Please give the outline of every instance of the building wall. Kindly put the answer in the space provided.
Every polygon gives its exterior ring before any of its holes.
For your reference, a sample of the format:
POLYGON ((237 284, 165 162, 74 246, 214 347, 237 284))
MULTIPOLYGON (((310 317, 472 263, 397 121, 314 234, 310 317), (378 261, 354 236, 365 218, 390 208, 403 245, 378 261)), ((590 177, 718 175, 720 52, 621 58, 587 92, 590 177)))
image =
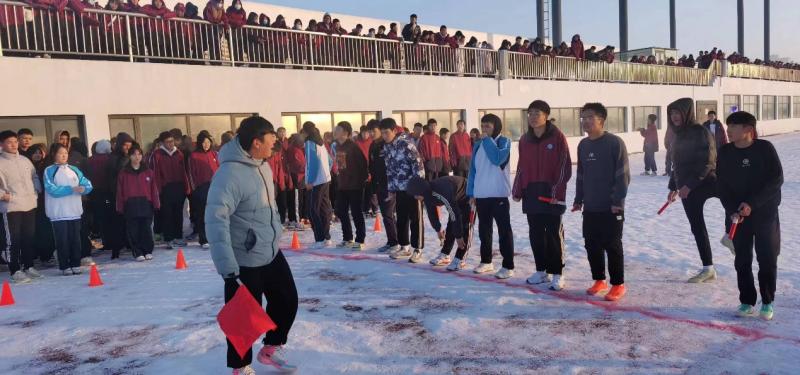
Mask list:
MULTIPOLYGON (((608 106, 627 107, 627 132, 620 134, 631 152, 639 152, 642 147, 642 137, 633 129, 632 106, 661 106, 662 123, 661 138, 666 127, 666 106, 679 97, 717 101, 717 111, 722 114, 723 94, 758 95, 800 95, 800 84, 793 83, 727 78, 719 78, 709 87, 530 80, 498 80, 487 78, 448 77, 394 74, 382 74, 282 69, 272 69, 73 60, 10 58, 0 58, 0 81, 5 84, 0 93, 0 116, 84 115, 88 143, 109 137, 109 115, 248 113, 258 113, 279 125, 282 112, 318 112, 375 111, 388 118, 393 111, 461 109, 465 111, 468 128, 478 127, 478 109, 524 109, 534 99, 543 99, 553 107, 579 107, 589 101, 598 101, 608 106)), ((800 130, 800 118, 759 122, 759 131, 766 135, 800 130)), ((570 137, 569 142, 574 153, 580 137, 570 137)))

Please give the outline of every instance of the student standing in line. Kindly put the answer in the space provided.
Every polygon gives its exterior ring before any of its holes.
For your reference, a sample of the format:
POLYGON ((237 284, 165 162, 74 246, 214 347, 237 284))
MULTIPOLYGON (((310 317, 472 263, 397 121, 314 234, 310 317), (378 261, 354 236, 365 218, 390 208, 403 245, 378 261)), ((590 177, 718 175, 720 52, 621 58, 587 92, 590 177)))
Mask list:
POLYGON ((132 254, 136 261, 152 260, 154 244, 152 224, 155 213, 160 207, 159 195, 154 172, 143 163, 143 152, 139 145, 135 143, 129 151, 129 161, 120 173, 117 184, 116 195, 116 212, 125 217, 127 238, 131 248, 132 254))
POLYGON ((369 175, 367 161, 364 154, 356 143, 351 140, 352 128, 349 122, 344 121, 337 124, 334 133, 336 143, 335 154, 338 176, 336 208, 336 215, 340 220, 342 226, 343 240, 338 246, 358 250, 363 250, 366 234, 366 229, 362 204, 365 186, 369 175), (350 223, 351 215, 355 229, 355 241, 353 235, 353 230, 350 223))
POLYGON ((380 207, 381 218, 384 224, 384 230, 386 234, 387 240, 386 244, 378 249, 379 252, 396 252, 400 248, 398 240, 396 219, 395 217, 396 207, 393 199, 389 199, 388 182, 386 170, 386 163, 384 159, 384 149, 385 143, 382 138, 381 134, 380 123, 378 120, 369 120, 367 127, 369 132, 371 132, 373 141, 369 149, 369 153, 368 162, 371 179, 370 184, 377 197, 378 203, 380 207))
POLYGON ((190 193, 190 199, 194 202, 193 207, 193 215, 195 218, 195 229, 198 234, 199 243, 204 250, 210 248, 206 236, 204 216, 208 193, 209 188, 213 177, 219 167, 218 155, 214 148, 213 140, 208 133, 201 132, 197 138, 195 151, 191 153, 188 165, 188 174, 190 193))
POLYGON ((450 155, 449 159, 453 170, 453 175, 466 178, 469 172, 472 150, 472 144, 470 139, 470 135, 466 132, 466 123, 462 120, 457 121, 457 130, 450 135, 448 145, 450 155))
POLYGON ((305 122, 302 127, 302 133, 305 137, 306 176, 306 192, 311 221, 315 239, 315 247, 327 247, 331 245, 330 227, 331 219, 331 203, 329 191, 331 183, 331 169, 333 164, 319 131, 313 122, 305 122))
POLYGON ((160 134, 159 139, 162 144, 155 152, 152 168, 155 174, 156 182, 159 189, 161 206, 159 213, 161 217, 161 226, 168 249, 186 246, 183 236, 183 210, 187 192, 187 179, 183 153, 178 149, 174 135, 165 131, 160 134))
POLYGON ((418 149, 424 163, 426 179, 430 181, 444 175, 443 173, 446 160, 445 155, 446 149, 442 145, 442 139, 438 133, 438 122, 434 119, 429 119, 427 123, 427 130, 421 137, 418 143, 418 149))

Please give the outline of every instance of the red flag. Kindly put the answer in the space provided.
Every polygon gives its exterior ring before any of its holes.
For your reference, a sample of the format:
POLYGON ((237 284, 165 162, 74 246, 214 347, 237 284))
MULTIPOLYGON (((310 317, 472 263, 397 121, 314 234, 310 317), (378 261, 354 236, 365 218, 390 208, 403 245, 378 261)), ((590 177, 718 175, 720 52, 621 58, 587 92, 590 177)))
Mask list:
POLYGON ((278 328, 275 324, 245 286, 240 285, 234 297, 223 306, 217 317, 220 328, 242 358, 246 355, 247 351, 251 349, 253 343, 264 333, 278 328))

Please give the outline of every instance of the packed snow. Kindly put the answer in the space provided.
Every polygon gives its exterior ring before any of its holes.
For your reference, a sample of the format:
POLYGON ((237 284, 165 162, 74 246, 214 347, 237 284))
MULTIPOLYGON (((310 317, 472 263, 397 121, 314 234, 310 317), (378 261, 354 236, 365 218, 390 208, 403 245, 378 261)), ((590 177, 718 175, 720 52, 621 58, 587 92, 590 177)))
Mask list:
MULTIPOLYGON (((798 224, 800 173, 794 162, 800 158, 800 133, 771 137, 783 160, 785 179, 781 209, 783 236, 774 321, 737 317, 734 312, 739 302, 732 254, 717 241, 723 234, 723 213, 718 200, 710 200, 705 209, 719 279, 707 284, 686 284, 686 279, 700 268, 700 259, 680 204, 672 205, 662 217, 655 214, 666 198, 666 177, 639 176, 643 166, 642 154, 631 155, 632 182, 627 202, 624 242, 627 295, 615 304, 584 294, 592 282, 580 231, 581 215, 568 212, 564 217, 566 234, 566 290, 554 293, 543 286, 527 286, 524 281, 534 269, 525 219, 518 204, 512 205, 517 275, 501 282, 490 275, 474 275, 471 270, 478 262, 477 236, 468 257, 470 268, 456 273, 433 268, 426 261, 438 253, 436 234, 428 226, 425 264, 391 260, 374 250, 385 242, 384 233, 371 233, 374 219, 368 219, 367 250, 359 253, 340 249, 308 250, 314 238, 309 230, 300 234, 303 251, 284 250, 293 271, 300 297, 299 312, 289 338, 288 358, 299 365, 301 374, 417 374, 627 373, 650 374, 688 373, 693 374, 792 374, 800 367, 800 269, 798 224)), ((223 286, 207 251, 191 245, 185 249, 188 270, 175 270, 176 251, 156 249, 154 261, 138 263, 128 257, 111 262, 109 254, 96 254, 104 286, 88 288, 88 275, 61 277, 54 268, 44 270, 45 278, 26 285, 12 285, 17 304, 0 308, 0 374, 52 374, 229 374, 225 364, 225 342, 215 318, 223 303, 223 286)), ((342 233, 334 223, 332 237, 339 241, 342 233)), ((288 247, 292 232, 286 232, 282 241, 288 247)), ((254 363, 259 374, 271 370, 254 363)), ((573 180, 567 195, 575 194, 573 180)), ((663 167, 663 152, 656 157, 663 167)))

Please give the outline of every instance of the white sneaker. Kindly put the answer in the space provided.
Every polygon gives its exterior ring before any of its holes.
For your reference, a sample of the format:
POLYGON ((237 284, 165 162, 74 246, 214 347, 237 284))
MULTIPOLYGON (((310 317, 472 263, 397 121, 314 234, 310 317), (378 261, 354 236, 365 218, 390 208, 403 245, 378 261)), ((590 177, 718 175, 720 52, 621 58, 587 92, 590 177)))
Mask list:
POLYGON ((96 264, 92 257, 85 257, 80 260, 80 265, 82 266, 89 267, 96 264))
POLYGON ((410 258, 413 254, 412 250, 410 246, 401 246, 399 250, 390 254, 390 258, 395 259, 403 259, 410 258))
POLYGON ((410 263, 420 263, 423 261, 422 256, 423 254, 421 249, 414 249, 414 250, 409 260, 410 263))
POLYGON ((351 247, 354 251, 362 251, 365 249, 365 245, 364 243, 354 242, 353 243, 351 247))
POLYGON ((71 270, 72 269, 67 268, 67 269, 61 271, 62 276, 72 276, 73 274, 71 270))
POLYGON ((20 284, 28 283, 31 282, 31 278, 24 272, 20 270, 21 271, 17 271, 11 276, 11 280, 15 283, 20 284))
POLYGON ((82 274, 82 269, 79 267, 74 267, 70 269, 73 275, 78 275, 82 274))
POLYGON ((257 356, 257 361, 265 365, 272 366, 281 372, 279 373, 293 373, 297 370, 296 366, 292 365, 287 361, 283 346, 279 346, 265 345, 259 352, 257 356))
POLYGON ((339 248, 352 248, 354 241, 350 240, 351 241, 344 241, 340 242, 337 246, 339 248))
POLYGON ((429 261, 430 264, 437 267, 440 266, 444 266, 452 262, 451 261, 450 255, 442 253, 441 253, 436 257, 434 258, 429 261))
POLYGON ((481 263, 472 271, 477 274, 482 274, 489 273, 494 271, 494 268, 492 263, 481 263))
POLYGON ((448 266, 447 269, 449 271, 458 271, 467 267, 467 262, 458 258, 454 258, 448 266))
POLYGON ((201 249, 206 250, 210 249, 210 244, 206 243, 202 244, 201 245, 201 249))
POLYGON ((687 281, 690 283, 702 283, 712 281, 716 279, 716 272, 713 266, 709 266, 708 268, 704 267, 698 274, 692 277, 687 281))
POLYGON ((147 254, 143 257, 147 260, 153 260, 154 258, 152 254, 147 254))
POLYGON ((233 369, 232 374, 235 375, 256 375, 256 373, 254 369, 249 365, 246 366, 238 369, 233 369))
POLYGON ((145 256, 139 256, 134 259, 138 262, 142 262, 146 260, 145 256))
POLYGON ((541 271, 536 271, 532 276, 527 279, 526 280, 527 283, 533 285, 547 283, 551 282, 551 276, 545 272, 541 271))
POLYGON ((324 241, 323 240, 323 245, 325 248, 329 248, 333 246, 333 241, 329 239, 324 241))
POLYGON ((505 268, 501 268, 495 275, 496 278, 501 279, 507 279, 513 276, 514 274, 514 270, 510 270, 505 268))
POLYGON ((728 234, 724 234, 720 241, 722 245, 730 250, 733 256, 736 256, 735 249, 733 242, 730 238, 728 234))
POLYGON ((564 289, 565 285, 565 279, 563 275, 561 275, 555 274, 557 275, 553 275, 552 281, 549 288, 554 291, 560 291, 564 289))
POLYGON ((386 252, 393 253, 399 251, 400 247, 399 245, 390 246, 388 245, 384 245, 384 246, 378 249, 378 252, 384 253, 386 252))
POLYGON ((32 279, 36 279, 41 278, 44 276, 35 269, 36 268, 31 267, 26 270, 25 269, 25 274, 32 279))

